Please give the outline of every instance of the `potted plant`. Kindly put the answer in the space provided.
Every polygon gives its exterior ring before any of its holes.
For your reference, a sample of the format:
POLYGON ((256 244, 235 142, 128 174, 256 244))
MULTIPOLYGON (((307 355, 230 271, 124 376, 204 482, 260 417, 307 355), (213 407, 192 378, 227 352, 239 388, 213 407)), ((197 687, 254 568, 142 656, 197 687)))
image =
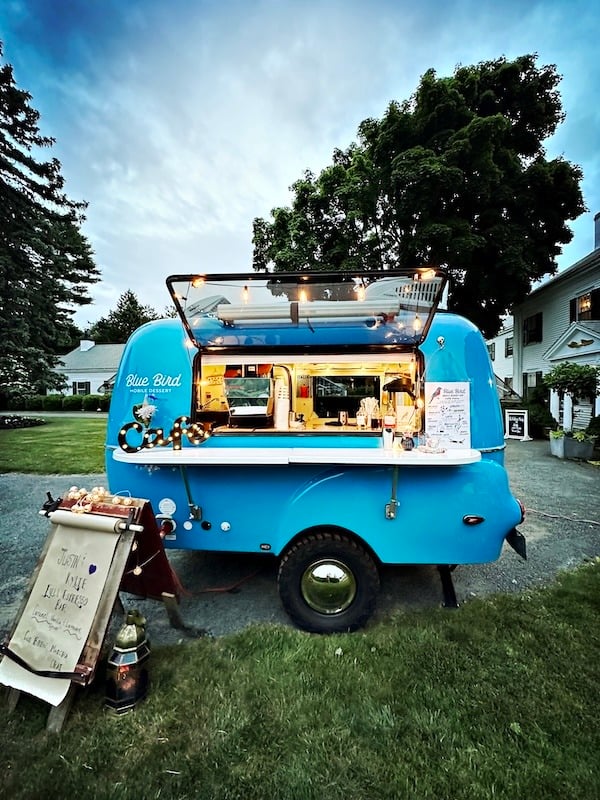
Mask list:
POLYGON ((563 429, 558 429, 554 431, 550 431, 550 446, 551 454, 562 459, 575 459, 588 460, 592 458, 594 447, 596 437, 586 431, 566 431, 563 429))

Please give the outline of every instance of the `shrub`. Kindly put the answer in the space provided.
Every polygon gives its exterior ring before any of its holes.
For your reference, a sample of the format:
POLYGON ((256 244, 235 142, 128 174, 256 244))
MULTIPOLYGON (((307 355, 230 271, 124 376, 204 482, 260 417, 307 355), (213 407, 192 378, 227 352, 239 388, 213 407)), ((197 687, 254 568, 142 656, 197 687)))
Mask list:
POLYGON ((58 411, 62 410, 64 396, 61 394, 52 394, 46 395, 43 399, 43 410, 52 411, 58 411))
POLYGON ((586 427, 586 432, 589 436, 596 437, 600 440, 600 415, 592 418, 587 428, 586 427))
POLYGON ((62 409, 66 411, 81 411, 83 407, 83 397, 80 395, 68 395, 63 398, 62 409))
POLYGON ((19 410, 25 408, 25 401, 26 403, 25 395, 19 394, 12 394, 7 397, 6 402, 6 408, 9 410, 19 410))
POLYGON ((96 411, 100 410, 105 411, 108 407, 108 401, 104 395, 96 394, 91 394, 82 396, 82 406, 84 411, 96 411))
POLYGON ((44 408, 45 395, 33 395, 24 399, 24 405, 21 407, 27 410, 32 410, 39 411, 44 408))

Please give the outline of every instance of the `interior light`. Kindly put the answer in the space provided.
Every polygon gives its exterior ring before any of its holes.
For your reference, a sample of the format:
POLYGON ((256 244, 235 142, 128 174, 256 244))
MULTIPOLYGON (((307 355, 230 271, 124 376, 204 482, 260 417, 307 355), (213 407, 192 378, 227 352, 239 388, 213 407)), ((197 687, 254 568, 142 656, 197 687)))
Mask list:
POLYGON ((305 289, 300 289, 299 294, 299 302, 300 302, 304 303, 308 301, 308 295, 305 289))
POLYGON ((199 288, 204 285, 205 281, 206 280, 202 277, 198 276, 192 280, 192 287, 195 288, 199 288))
POLYGON ((416 314, 413 323, 413 328, 415 332, 417 332, 421 330, 422 326, 422 322, 418 314, 416 314))
POLYGON ((249 299, 249 293, 248 286, 244 286, 243 290, 242 291, 242 299, 244 304, 247 304, 249 299))
POLYGON ((436 274, 435 270, 431 269, 427 269, 421 273, 421 279, 425 281, 433 280, 436 276, 436 274))
POLYGON ((366 292, 365 287, 361 285, 361 286, 358 287, 357 292, 357 299, 360 303, 361 302, 365 300, 366 292))

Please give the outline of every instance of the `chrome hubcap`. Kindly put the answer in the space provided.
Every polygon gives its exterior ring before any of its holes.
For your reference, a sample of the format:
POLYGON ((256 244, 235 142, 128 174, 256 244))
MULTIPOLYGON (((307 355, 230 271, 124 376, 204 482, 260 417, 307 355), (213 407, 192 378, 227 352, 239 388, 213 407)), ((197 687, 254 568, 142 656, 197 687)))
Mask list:
POLYGON ((320 613, 329 615, 340 613, 349 607, 355 598, 357 589, 356 580, 351 570, 343 563, 334 559, 322 559, 311 564, 304 573, 301 580, 301 592, 306 603, 314 610, 320 613))

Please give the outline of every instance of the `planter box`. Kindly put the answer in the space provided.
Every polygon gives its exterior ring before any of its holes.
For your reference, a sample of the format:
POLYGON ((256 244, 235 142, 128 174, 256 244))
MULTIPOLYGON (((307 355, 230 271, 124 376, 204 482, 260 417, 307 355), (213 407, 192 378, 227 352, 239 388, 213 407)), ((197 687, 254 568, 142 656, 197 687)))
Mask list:
POLYGON ((589 441, 579 442, 571 437, 565 436, 558 438, 550 437, 550 450, 552 455, 562 459, 573 459, 588 460, 592 458, 594 446, 594 441, 589 441))

